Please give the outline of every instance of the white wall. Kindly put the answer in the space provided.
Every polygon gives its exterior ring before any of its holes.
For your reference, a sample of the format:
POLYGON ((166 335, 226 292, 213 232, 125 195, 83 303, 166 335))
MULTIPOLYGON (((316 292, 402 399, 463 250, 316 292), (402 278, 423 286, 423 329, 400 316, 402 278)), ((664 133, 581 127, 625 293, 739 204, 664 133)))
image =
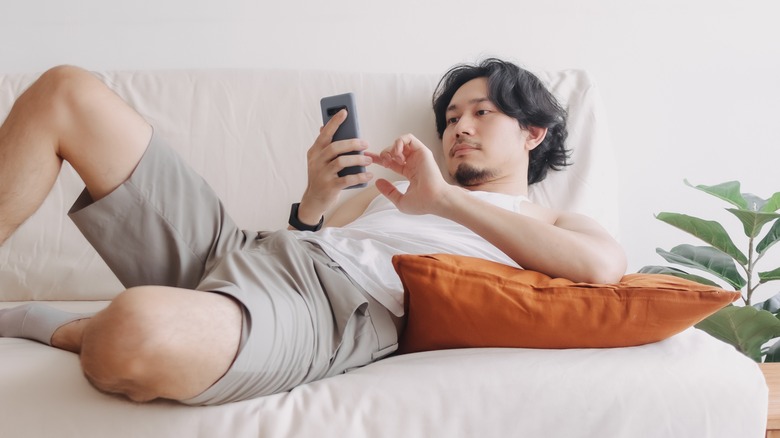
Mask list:
POLYGON ((73 63, 92 69, 128 69, 210 67, 292 67, 343 70, 441 73, 455 63, 494 54, 516 61, 532 70, 582 68, 590 71, 601 89, 621 167, 622 239, 628 251, 631 272, 646 264, 663 264, 654 247, 670 248, 688 237, 653 218, 653 214, 664 210, 689 212, 730 221, 730 215, 719 212, 720 202, 682 185, 684 177, 698 184, 713 184, 732 179, 742 180, 744 189, 766 197, 780 189, 778 122, 780 110, 780 4, 774 0, 641 0, 637 1, 601 0, 516 1, 512 0, 448 1, 399 0, 376 2, 365 0, 298 1, 186 0, 115 2, 103 0, 3 0, 0 4, 0 72, 39 71, 58 63, 73 63))

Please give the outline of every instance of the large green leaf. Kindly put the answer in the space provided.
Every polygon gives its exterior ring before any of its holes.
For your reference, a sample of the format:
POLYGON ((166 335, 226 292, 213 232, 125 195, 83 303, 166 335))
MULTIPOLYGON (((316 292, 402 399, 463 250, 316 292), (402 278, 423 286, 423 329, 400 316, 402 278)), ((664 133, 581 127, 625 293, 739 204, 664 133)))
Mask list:
POLYGON ((758 272, 759 279, 761 284, 771 281, 780 280, 780 267, 771 271, 763 272, 758 272))
POLYGON ((780 336, 780 320, 772 314, 766 311, 757 309, 751 306, 738 307, 734 306, 727 306, 699 323, 696 327, 723 341, 735 346, 737 349, 757 362, 761 361, 761 348, 763 344, 774 338, 780 336))
POLYGON ((757 253, 762 253, 765 251, 779 240, 780 240, 780 220, 776 220, 770 229, 767 234, 759 243, 756 247, 757 253))
POLYGON ((663 266, 652 265, 641 268, 638 272, 641 273, 670 275, 708 285, 718 287, 722 287, 715 282, 703 277, 688 273, 682 270, 676 268, 663 266))
POLYGON ((699 185, 694 186, 686 179, 684 184, 724 200, 741 209, 746 210, 766 212, 774 212, 780 209, 780 192, 775 193, 768 199, 764 199, 750 193, 740 193, 740 183, 737 181, 730 181, 713 186, 699 185))
POLYGON ((780 342, 775 341, 773 345, 769 348, 765 357, 765 362, 780 362, 780 342))
POLYGON ((727 282, 736 290, 740 290, 746 285, 746 281, 737 270, 733 259, 729 257, 725 254, 713 248, 705 246, 696 246, 684 244, 673 247, 670 252, 657 247, 656 252, 669 262, 705 271, 711 273, 727 282))
POLYGON ((753 211, 758 212, 767 204, 767 200, 760 197, 751 193, 742 193, 742 195, 745 200, 747 204, 747 211, 753 211))
POLYGON ((780 209, 780 191, 772 195, 767 201, 767 202, 761 209, 761 211, 766 212, 774 212, 780 209))
POLYGON ((695 186, 686 180, 683 181, 689 186, 724 200, 741 209, 748 209, 748 203, 743 197, 740 191, 740 183, 737 181, 732 181, 723 183, 713 186, 699 185, 695 186))
POLYGON ((735 209, 725 209, 736 216, 743 224, 745 234, 747 237, 754 238, 758 235, 765 224, 780 217, 780 214, 774 213, 767 213, 754 211, 735 209))
POLYGON ((746 265, 748 262, 747 258, 734 244, 732 240, 724 228, 718 222, 705 220, 691 216, 675 213, 663 212, 655 216, 660 220, 684 231, 698 238, 735 259, 742 265, 746 265))
POLYGON ((776 212, 780 206, 780 193, 775 193, 768 199, 764 199, 756 195, 749 193, 741 193, 747 204, 747 209, 750 211, 758 211, 768 213, 776 212))
POLYGON ((761 303, 753 304, 753 307, 760 310, 765 310, 771 313, 776 314, 780 311, 780 293, 779 293, 761 303))

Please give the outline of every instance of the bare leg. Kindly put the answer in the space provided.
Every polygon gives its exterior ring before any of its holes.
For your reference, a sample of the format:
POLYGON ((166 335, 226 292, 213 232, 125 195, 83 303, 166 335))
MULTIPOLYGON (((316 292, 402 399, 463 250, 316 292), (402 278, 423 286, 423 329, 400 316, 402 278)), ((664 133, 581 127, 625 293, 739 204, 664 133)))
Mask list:
POLYGON ((58 348, 80 354, 84 373, 97 388, 106 392, 123 394, 136 401, 145 401, 161 398, 184 400, 194 397, 208 388, 226 372, 237 354, 241 336, 242 314, 240 305, 230 298, 220 294, 161 286, 143 286, 129 289, 118 296, 105 310, 94 315, 65 312, 37 303, 9 309, 13 314, 0 314, 0 336, 22 337, 46 343, 58 348))
MULTIPOLYGON (((84 373, 95 386, 104 391, 124 394, 134 400, 145 401, 160 397, 178 400, 194 397, 209 387, 225 373, 235 357, 240 340, 242 314, 238 304, 226 296, 165 287, 149 286, 130 289, 119 295, 107 309, 90 319, 83 319, 62 326, 52 334, 51 343, 58 347, 80 353, 84 373)), ((57 67, 43 74, 17 101, 0 129, 0 245, 40 206, 54 183, 63 160, 68 161, 83 179, 92 198, 98 200, 112 191, 129 177, 145 151, 151 137, 151 126, 92 74, 74 67, 57 67)))
MULTIPOLYGON (((76 316, 82 318, 65 323, 52 332, 41 329, 38 325, 50 325, 50 321, 27 322, 28 329, 10 334, 49 343, 54 347, 80 354, 83 371, 93 385, 105 392, 123 394, 136 401, 147 401, 159 398, 185 400, 196 396, 208 388, 226 372, 237 354, 241 336, 242 316, 240 305, 230 298, 220 294, 160 286, 144 286, 129 289, 121 294, 103 311, 87 318, 65 312, 43 313, 53 320, 76 316), (36 337, 29 336, 31 331, 40 334, 36 337)), ((5 329, 17 330, 19 320, 5 329)))
POLYGON ((63 159, 68 161, 80 175, 93 199, 99 199, 112 191, 128 178, 143 154, 151 136, 151 126, 138 114, 93 75, 79 68, 65 66, 52 69, 43 74, 15 103, 8 117, 0 128, 0 244, 6 240, 18 226, 37 210, 54 184, 63 159))
POLYGON ((136 401, 147 401, 159 398, 182 400, 194 397, 208 388, 228 370, 237 353, 241 337, 242 315, 240 307, 233 299, 216 293, 200 292, 161 286, 145 286, 130 289, 122 293, 103 311, 88 320, 80 320, 62 327, 51 337, 54 345, 74 351, 80 351, 82 367, 87 378, 99 389, 106 392, 123 394, 136 401))
POLYGON ((85 318, 68 323, 62 326, 55 331, 51 338, 51 345, 60 349, 80 354, 84 329, 89 323, 92 318, 85 318))

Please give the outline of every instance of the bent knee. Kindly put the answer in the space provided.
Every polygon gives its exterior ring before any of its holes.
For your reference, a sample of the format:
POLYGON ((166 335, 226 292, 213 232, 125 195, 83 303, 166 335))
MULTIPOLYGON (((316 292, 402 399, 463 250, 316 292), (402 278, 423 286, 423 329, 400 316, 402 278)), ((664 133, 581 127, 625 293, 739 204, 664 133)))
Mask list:
POLYGON ((149 357, 151 353, 152 334, 143 322, 143 311, 134 300, 117 299, 107 309, 94 317, 84 333, 80 357, 83 372, 89 381, 99 390, 110 393, 123 394, 136 401, 146 401, 156 398, 160 395, 150 391, 149 379, 152 374, 149 357))
POLYGON ((52 68, 43 73, 31 88, 36 87, 45 89, 50 99, 63 99, 68 101, 72 101, 83 95, 83 91, 87 88, 102 84, 93 74, 82 68, 70 65, 61 65, 52 68))
POLYGON ((240 336, 241 316, 237 305, 227 298, 214 294, 154 286, 131 288, 118 296, 107 309, 94 317, 83 338, 81 356, 82 367, 85 375, 97 388, 106 392, 121 393, 136 401, 145 401, 160 397, 180 400, 193 397, 206 389, 225 373, 235 356, 240 336), (238 319, 229 317, 234 313, 238 315, 238 319), (218 311, 222 305, 224 312, 218 311))
POLYGON ((52 68, 43 73, 25 94, 26 102, 39 105, 39 111, 48 111, 54 117, 53 121, 64 123, 69 122, 68 118, 75 112, 82 110, 91 100, 95 96, 95 92, 106 88, 105 84, 93 74, 82 68, 70 65, 60 65, 52 68))
POLYGON ((148 379, 145 378, 140 366, 143 362, 131 358, 127 361, 121 362, 118 357, 113 357, 98 349, 81 353, 81 364, 84 375, 91 384, 100 391, 111 394, 123 395, 137 402, 144 402, 156 399, 163 396, 148 384, 148 379))
POLYGON ((63 64, 56 66, 50 68, 41 74, 39 81, 44 81, 58 83, 66 79, 80 76, 86 74, 90 74, 88 71, 80 67, 72 65, 63 64))

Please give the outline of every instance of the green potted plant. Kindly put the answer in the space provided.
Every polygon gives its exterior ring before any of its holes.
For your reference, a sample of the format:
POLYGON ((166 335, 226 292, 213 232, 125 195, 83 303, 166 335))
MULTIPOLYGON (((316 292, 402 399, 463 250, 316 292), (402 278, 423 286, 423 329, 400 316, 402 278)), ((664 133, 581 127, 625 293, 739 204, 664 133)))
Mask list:
POLYGON ((741 251, 724 227, 719 222, 677 213, 661 212, 656 218, 696 237, 708 245, 701 246, 681 244, 668 251, 659 248, 655 251, 668 262, 688 268, 696 269, 710 274, 717 282, 681 269, 667 266, 645 266, 638 272, 674 275, 702 283, 740 291, 742 295, 741 305, 729 305, 699 323, 696 327, 730 344, 757 362, 780 362, 780 342, 769 343, 780 336, 780 292, 759 303, 754 302, 754 293, 757 288, 775 280, 780 280, 780 268, 758 271, 757 266, 772 246, 780 240, 780 216, 777 212, 780 208, 780 191, 766 200, 750 193, 741 193, 739 181, 732 181, 712 186, 699 185, 693 186, 686 179, 685 184, 725 201, 737 208, 726 208, 742 225, 747 242, 746 252, 741 251), (768 224, 768 230, 761 235, 768 224))

